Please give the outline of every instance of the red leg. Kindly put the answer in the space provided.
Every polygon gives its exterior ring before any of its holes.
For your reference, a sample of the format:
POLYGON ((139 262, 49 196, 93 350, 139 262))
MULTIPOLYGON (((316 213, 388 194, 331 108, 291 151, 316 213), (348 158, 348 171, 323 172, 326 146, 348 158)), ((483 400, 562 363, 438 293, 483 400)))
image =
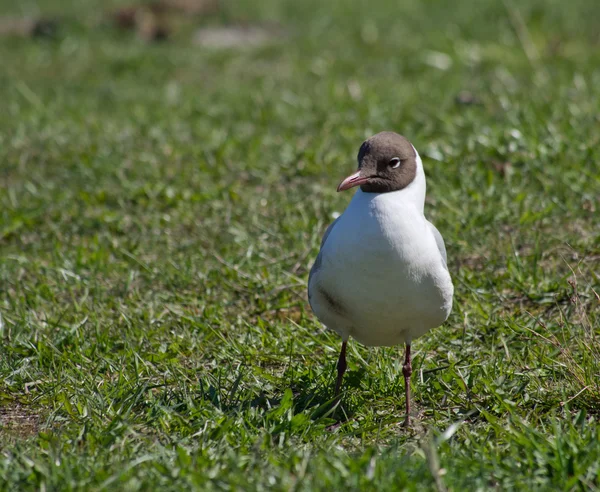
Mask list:
POLYGON ((404 425, 407 428, 410 424, 410 379, 412 374, 411 355, 411 345, 406 343, 405 355, 405 359, 404 364, 402 370, 404 376, 405 386, 406 411, 406 415, 404 425))
POLYGON ((338 374, 337 377, 335 392, 335 397, 339 396, 342 382, 342 379, 347 367, 346 358, 346 349, 347 341, 343 341, 337 365, 338 374))

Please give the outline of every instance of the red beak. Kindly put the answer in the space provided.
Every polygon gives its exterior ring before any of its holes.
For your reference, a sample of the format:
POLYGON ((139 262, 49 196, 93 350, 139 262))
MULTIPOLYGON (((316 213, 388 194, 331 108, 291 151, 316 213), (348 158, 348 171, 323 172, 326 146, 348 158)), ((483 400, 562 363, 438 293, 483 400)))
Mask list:
POLYGON ((360 175, 360 170, 344 179, 337 187, 337 192, 344 191, 354 187, 359 186, 367 182, 369 178, 360 175))

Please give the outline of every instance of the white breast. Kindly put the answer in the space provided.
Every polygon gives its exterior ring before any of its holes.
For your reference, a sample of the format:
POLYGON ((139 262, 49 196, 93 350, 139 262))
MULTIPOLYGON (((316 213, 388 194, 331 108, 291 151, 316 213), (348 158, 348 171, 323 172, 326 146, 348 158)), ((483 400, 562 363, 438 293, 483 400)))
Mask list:
POLYGON ((329 327, 346 339, 351 335, 365 345, 393 345, 411 340, 444 322, 451 310, 453 289, 451 280, 432 233, 420 207, 400 192, 380 194, 363 193, 359 190, 344 213, 335 225, 322 249, 321 265, 311 281, 311 304, 318 317, 329 327))

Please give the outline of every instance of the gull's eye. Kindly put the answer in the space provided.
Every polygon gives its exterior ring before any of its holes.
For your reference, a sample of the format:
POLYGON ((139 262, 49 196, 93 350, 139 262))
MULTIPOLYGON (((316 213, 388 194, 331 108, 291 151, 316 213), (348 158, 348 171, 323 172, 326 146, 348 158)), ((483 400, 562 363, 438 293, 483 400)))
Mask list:
POLYGON ((393 157, 389 162, 389 164, 388 164, 391 169, 395 169, 399 167, 401 163, 401 159, 397 157, 393 157))

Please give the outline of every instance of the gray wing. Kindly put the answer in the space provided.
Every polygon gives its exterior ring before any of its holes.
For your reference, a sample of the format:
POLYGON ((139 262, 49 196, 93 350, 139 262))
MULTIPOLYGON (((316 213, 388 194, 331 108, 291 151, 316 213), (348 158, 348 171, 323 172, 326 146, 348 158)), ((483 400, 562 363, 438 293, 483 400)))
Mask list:
POLYGON ((438 249, 444 261, 444 265, 445 265, 447 270, 447 255, 445 245, 443 238, 441 234, 433 224, 427 221, 427 223, 431 230, 433 234, 437 244, 438 249))
POLYGON ((308 291, 309 303, 310 301, 311 294, 310 291, 311 279, 313 276, 320 268, 322 260, 322 250, 328 237, 336 224, 340 217, 339 217, 329 225, 324 234, 320 246, 320 250, 318 255, 311 269, 309 274, 308 285, 308 291))

